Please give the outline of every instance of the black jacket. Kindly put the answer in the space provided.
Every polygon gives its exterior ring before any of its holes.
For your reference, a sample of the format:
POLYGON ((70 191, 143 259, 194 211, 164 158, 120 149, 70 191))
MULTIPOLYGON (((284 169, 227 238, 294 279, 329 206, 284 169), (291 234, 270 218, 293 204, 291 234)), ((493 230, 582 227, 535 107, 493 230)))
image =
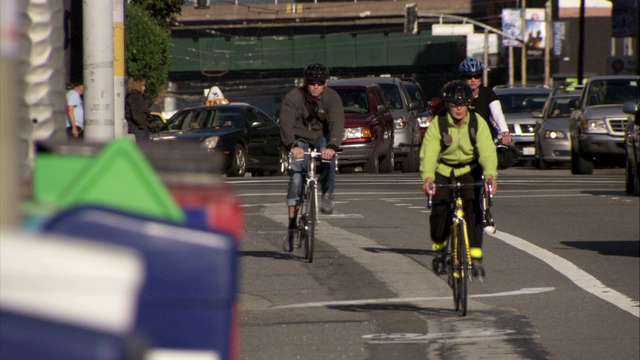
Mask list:
POLYGON ((125 118, 127 121, 130 129, 136 129, 145 130, 149 128, 149 123, 148 119, 150 115, 150 111, 145 101, 140 93, 131 93, 126 96, 125 101, 125 118))
POLYGON ((304 139, 313 145, 317 139, 326 134, 328 135, 328 143, 327 147, 337 151, 342 143, 344 127, 344 110, 341 97, 335 90, 326 87, 318 99, 314 99, 303 89, 296 88, 289 92, 283 99, 279 116, 283 143, 289 151, 296 139, 304 139))

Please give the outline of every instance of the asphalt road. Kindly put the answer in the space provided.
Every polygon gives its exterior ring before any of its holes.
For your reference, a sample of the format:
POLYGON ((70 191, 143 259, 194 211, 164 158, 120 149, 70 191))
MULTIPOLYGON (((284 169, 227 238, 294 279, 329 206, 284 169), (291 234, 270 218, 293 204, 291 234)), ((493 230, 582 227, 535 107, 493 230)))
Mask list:
POLYGON ((529 168, 514 168, 501 172, 493 211, 498 233, 484 238, 486 281, 470 283, 469 315, 460 318, 453 310, 451 292, 444 279, 430 271, 431 256, 427 212, 418 174, 338 174, 335 214, 320 217, 314 262, 308 265, 300 252, 284 253, 280 247, 286 228, 285 194, 287 177, 226 179, 244 203, 245 233, 241 244, 240 329, 240 359, 640 359, 639 283, 640 257, 640 198, 624 194, 624 169, 598 169, 592 176, 572 176, 568 170, 537 170, 529 168))

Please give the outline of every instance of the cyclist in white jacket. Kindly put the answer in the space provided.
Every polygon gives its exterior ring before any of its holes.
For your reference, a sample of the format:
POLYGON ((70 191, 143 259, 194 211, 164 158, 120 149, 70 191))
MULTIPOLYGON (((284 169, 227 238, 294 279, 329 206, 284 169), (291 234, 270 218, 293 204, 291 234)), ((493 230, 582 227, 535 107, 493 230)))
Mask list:
POLYGON ((498 137, 498 133, 502 134, 501 143, 504 145, 511 143, 512 139, 508 129, 499 99, 495 92, 482 84, 482 78, 484 70, 484 66, 479 60, 472 58, 466 58, 459 66, 460 77, 468 83, 472 90, 474 98, 471 103, 470 109, 481 115, 485 119, 489 122, 494 139, 498 137), (495 123, 490 123, 490 113, 495 123))

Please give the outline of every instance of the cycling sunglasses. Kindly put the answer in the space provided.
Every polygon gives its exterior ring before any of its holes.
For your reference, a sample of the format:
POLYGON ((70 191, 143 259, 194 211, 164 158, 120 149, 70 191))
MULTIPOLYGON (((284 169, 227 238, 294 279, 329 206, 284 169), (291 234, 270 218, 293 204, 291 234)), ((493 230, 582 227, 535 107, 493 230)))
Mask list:
POLYGON ((483 76, 481 75, 467 75, 463 76, 468 80, 473 79, 479 79, 483 76))
POLYGON ((307 85, 314 86, 314 85, 323 86, 327 83, 326 82, 325 80, 307 80, 307 85))

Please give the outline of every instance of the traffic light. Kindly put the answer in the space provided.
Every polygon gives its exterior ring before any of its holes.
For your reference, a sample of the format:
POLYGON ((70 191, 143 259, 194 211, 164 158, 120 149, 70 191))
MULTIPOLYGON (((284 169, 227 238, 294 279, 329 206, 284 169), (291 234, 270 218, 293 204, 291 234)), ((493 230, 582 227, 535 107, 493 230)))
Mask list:
POLYGON ((404 25, 404 33, 411 34, 417 34, 418 30, 418 23, 417 4, 405 4, 404 25))

